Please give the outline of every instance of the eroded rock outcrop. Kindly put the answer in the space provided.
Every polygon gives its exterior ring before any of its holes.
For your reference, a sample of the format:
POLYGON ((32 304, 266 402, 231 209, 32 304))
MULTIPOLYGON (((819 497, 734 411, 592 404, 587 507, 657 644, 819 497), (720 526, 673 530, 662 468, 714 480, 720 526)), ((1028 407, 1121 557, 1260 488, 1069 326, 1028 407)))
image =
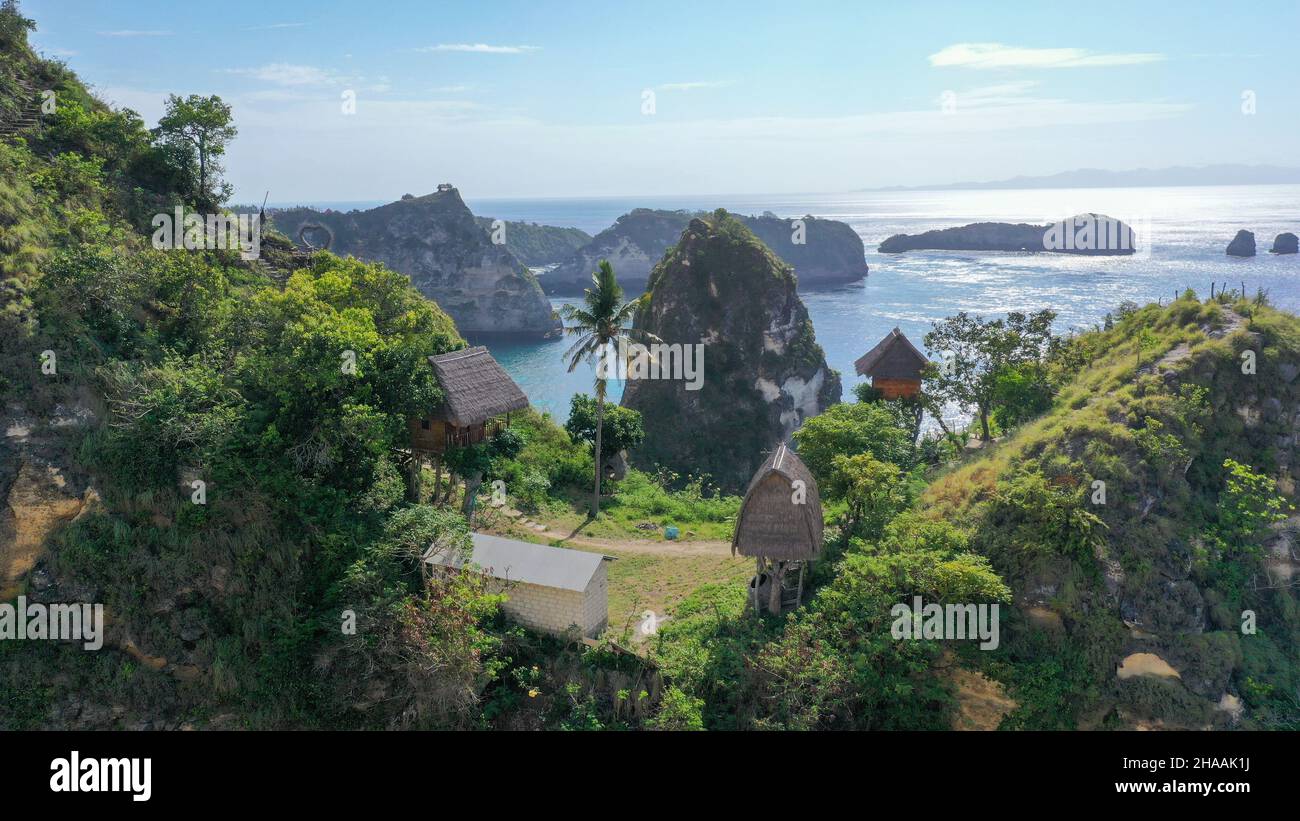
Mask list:
POLYGON ((535 278, 504 244, 493 243, 453 186, 440 186, 437 192, 424 196, 407 198, 367 211, 338 212, 299 208, 277 211, 272 216, 277 227, 300 244, 319 247, 327 241, 332 252, 381 263, 410 277, 414 286, 451 316, 462 333, 506 333, 541 336, 556 332, 561 325, 535 278))
MULTIPOLYGON (((590 277, 601 259, 608 259, 618 273, 620 282, 629 293, 639 292, 647 283, 652 270, 667 250, 675 244, 690 221, 706 214, 638 208, 620 217, 613 226, 599 233, 541 279, 548 293, 580 293, 590 286, 590 277)), ((784 219, 769 213, 759 216, 736 216, 783 261, 793 266, 799 284, 804 286, 848 282, 862 279, 868 272, 863 244, 851 227, 842 222, 805 216, 798 220, 784 219)))
POLYGON ((0 416, 0 601, 9 600, 23 591, 33 571, 47 555, 49 537, 61 527, 81 514, 96 498, 85 477, 74 470, 60 433, 61 429, 81 426, 94 417, 88 409, 56 406, 53 414, 43 420, 19 405, 10 405, 0 416))
POLYGON ((1277 254, 1296 254, 1300 249, 1300 243, 1296 234, 1289 232, 1284 232, 1277 235, 1270 250, 1270 253, 1277 254))
POLYGON ((1239 230, 1236 235, 1227 247, 1226 254, 1231 256, 1246 257, 1252 257, 1256 255, 1256 244, 1253 232, 1245 230, 1239 230))
POLYGON ((635 319, 635 326, 649 331, 668 344, 703 345, 703 374, 696 391, 683 379, 632 379, 627 382, 622 403, 643 413, 647 442, 633 454, 642 466, 659 465, 683 474, 709 474, 723 489, 740 490, 773 446, 786 441, 801 423, 841 398, 840 376, 827 365, 790 269, 738 219, 720 211, 708 217, 691 219, 680 240, 654 269, 645 303, 635 319))

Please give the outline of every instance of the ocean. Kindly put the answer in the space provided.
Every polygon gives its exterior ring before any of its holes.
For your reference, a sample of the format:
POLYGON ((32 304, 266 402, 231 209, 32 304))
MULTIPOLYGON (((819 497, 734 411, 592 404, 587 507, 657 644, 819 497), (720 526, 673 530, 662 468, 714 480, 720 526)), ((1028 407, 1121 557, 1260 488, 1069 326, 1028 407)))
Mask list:
MULTIPOLYGON (((800 290, 829 363, 842 374, 846 400, 859 380, 852 363, 896 325, 920 347, 933 321, 963 310, 988 316, 1050 308, 1057 312, 1057 333, 1091 327, 1126 299, 1140 303, 1169 298, 1188 287, 1207 297, 1212 282, 1253 293, 1262 288, 1279 307, 1300 312, 1300 256, 1275 256, 1266 252, 1279 232, 1300 233, 1300 185, 1206 187, 865 192, 811 195, 554 199, 466 199, 476 215, 580 228, 594 235, 634 207, 705 210, 723 207, 740 214, 774 213, 787 218, 809 215, 845 221, 862 237, 870 270, 867 280, 841 287, 800 290), (876 246, 888 236, 987 221, 1045 224, 1086 212, 1108 214, 1135 227, 1140 252, 1130 257, 1089 257, 1057 254, 944 252, 928 251, 891 255, 876 254, 876 246), (1255 232, 1259 256, 1242 259, 1225 256, 1226 244, 1242 228, 1255 232)), ((574 392, 592 392, 593 370, 584 365, 569 374, 561 358, 569 343, 564 339, 530 342, 482 339, 537 406, 563 421, 574 392)), ((621 396, 621 384, 610 383, 611 397, 621 396)), ((552 298, 556 306, 575 299, 552 298)))

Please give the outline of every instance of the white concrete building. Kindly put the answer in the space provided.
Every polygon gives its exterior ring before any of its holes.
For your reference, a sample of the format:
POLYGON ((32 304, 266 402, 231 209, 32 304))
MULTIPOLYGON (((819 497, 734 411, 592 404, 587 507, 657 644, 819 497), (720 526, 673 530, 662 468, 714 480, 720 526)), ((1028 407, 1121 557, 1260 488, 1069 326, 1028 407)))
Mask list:
POLYGON ((581 636, 595 638, 608 624, 608 589, 606 557, 600 554, 530 543, 474 532, 472 556, 441 552, 428 554, 426 561, 436 566, 477 569, 497 581, 497 589, 509 596, 502 608, 507 615, 528 628, 561 636, 575 629, 581 636))

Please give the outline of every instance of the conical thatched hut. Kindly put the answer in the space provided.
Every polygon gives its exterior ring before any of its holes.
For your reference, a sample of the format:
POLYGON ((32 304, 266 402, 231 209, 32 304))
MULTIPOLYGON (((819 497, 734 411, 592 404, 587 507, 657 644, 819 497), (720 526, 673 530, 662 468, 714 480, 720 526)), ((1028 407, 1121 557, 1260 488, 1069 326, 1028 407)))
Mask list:
POLYGON ((779 614, 793 592, 793 605, 801 599, 804 564, 820 556, 823 542, 823 515, 816 480, 798 456, 784 445, 779 445, 757 470, 749 485, 737 517, 732 543, 732 553, 756 558, 757 574, 751 585, 757 607, 760 589, 767 585, 769 610, 779 614), (799 572, 794 590, 785 590, 787 575, 796 568, 799 572))

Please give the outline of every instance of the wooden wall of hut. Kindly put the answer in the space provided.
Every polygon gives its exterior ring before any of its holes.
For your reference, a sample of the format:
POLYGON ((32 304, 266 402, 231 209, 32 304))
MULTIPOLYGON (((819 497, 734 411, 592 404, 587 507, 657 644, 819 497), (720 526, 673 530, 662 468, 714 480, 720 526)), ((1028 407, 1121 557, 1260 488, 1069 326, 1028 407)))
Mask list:
POLYGON ((914 398, 919 394, 922 384, 920 380, 881 377, 877 377, 872 380, 872 387, 879 391, 883 399, 914 398))
POLYGON ((441 453, 445 450, 446 423, 440 420, 409 418, 408 423, 411 445, 414 450, 424 451, 432 453, 441 453))

